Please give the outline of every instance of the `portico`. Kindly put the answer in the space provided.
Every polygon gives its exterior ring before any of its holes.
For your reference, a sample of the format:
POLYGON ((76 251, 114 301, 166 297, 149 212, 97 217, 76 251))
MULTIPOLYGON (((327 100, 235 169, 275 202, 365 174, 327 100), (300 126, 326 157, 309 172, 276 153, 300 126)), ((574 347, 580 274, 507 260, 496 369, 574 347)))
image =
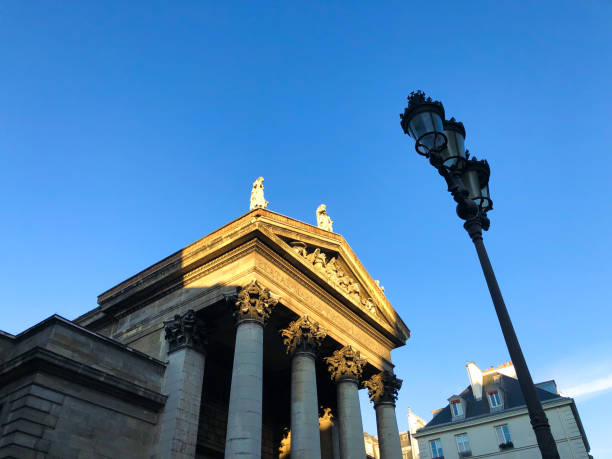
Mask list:
POLYGON ((401 382, 394 377, 390 351, 404 344, 410 332, 385 298, 384 291, 368 274, 342 236, 257 207, 245 215, 99 296, 99 307, 78 319, 81 325, 97 331, 167 363, 164 388, 169 398, 160 417, 157 452, 164 457, 282 457, 290 451, 291 458, 365 458, 358 390, 367 385, 376 411, 383 458, 401 459, 394 404, 401 382), (199 404, 199 410, 191 410, 187 401, 199 404), (188 344, 177 346, 177 340, 188 344))

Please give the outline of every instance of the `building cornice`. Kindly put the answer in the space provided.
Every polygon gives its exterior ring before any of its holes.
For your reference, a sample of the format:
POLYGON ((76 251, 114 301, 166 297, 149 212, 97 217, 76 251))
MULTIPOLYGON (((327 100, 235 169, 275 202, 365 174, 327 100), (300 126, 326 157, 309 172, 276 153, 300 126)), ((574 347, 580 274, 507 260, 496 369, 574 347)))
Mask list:
POLYGON ((34 335, 39 333, 46 328, 55 325, 62 326, 87 337, 104 343, 128 353, 132 356, 145 361, 156 366, 162 370, 166 367, 165 363, 143 352, 139 351, 117 341, 83 327, 61 316, 54 314, 33 326, 16 335, 11 335, 10 340, 13 345, 17 345, 21 342, 34 335))
POLYGON ((257 222, 258 220, 263 219, 283 224, 287 226, 306 230, 328 240, 340 242, 344 240, 341 235, 321 230, 316 227, 264 209, 255 209, 230 222, 202 238, 136 274, 98 296, 98 304, 102 305, 118 295, 124 294, 142 284, 164 275, 168 271, 179 267, 188 265, 205 255, 210 248, 221 245, 230 237, 237 237, 241 231, 257 222))
POLYGON ((43 348, 37 346, 0 365, 0 387, 7 385, 11 381, 32 373, 42 372, 56 376, 114 396, 134 405, 140 406, 157 412, 161 410, 168 397, 127 380, 84 364, 43 348))

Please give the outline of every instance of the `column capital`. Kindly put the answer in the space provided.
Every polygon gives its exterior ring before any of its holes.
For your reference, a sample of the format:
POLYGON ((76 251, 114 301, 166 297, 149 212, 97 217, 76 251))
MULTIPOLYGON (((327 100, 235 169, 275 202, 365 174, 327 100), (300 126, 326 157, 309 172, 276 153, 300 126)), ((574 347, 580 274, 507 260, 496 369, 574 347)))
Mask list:
POLYGON ((281 335, 285 344, 287 353, 293 355, 302 352, 314 354, 321 344, 323 340, 328 334, 321 328, 319 323, 310 319, 308 315, 305 315, 290 323, 288 328, 281 330, 281 335))
POLYGON ((383 371, 383 372, 373 375, 369 380, 364 382, 364 386, 368 389, 368 395, 375 406, 379 404, 391 404, 395 405, 395 401, 397 400, 398 392, 402 385, 402 380, 397 378, 391 371, 383 371))
POLYGON ((334 351, 331 357, 327 357, 325 360, 328 365, 328 370, 332 379, 337 382, 346 379, 351 379, 357 381, 361 378, 363 368, 367 362, 366 360, 360 357, 360 352, 355 350, 350 345, 346 345, 342 349, 334 351))
POLYGON ((257 322, 263 325, 269 317, 273 307, 278 303, 278 300, 272 297, 269 290, 263 287, 255 280, 254 280, 242 288, 238 294, 234 312, 234 316, 237 325, 243 322, 248 321, 257 322))
POLYGON ((192 348, 204 353, 206 344, 206 331, 204 323, 195 313, 194 310, 188 310, 184 315, 175 315, 173 319, 169 321, 164 321, 165 337, 169 344, 168 353, 187 347, 192 348))

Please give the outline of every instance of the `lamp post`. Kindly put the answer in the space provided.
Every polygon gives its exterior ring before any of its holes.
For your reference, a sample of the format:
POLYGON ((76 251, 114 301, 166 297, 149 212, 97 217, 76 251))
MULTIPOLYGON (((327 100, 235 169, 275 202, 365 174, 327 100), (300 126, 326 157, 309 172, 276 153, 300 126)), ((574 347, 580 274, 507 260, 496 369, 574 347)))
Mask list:
POLYGON ((490 223, 486 213, 493 208, 488 185, 490 169, 486 160, 469 159, 469 153, 464 147, 465 131, 464 125, 453 118, 445 121, 444 105, 425 96, 422 91, 411 92, 408 98, 408 106, 400 116, 402 129, 415 140, 415 148, 418 153, 426 157, 447 182, 449 191, 457 203, 457 215, 465 221, 464 226, 475 246, 494 305, 509 353, 516 369, 517 376, 527 407, 531 422, 543 459, 558 459, 559 455, 548 421, 539 399, 505 304, 483 241, 482 230, 488 230, 490 223))

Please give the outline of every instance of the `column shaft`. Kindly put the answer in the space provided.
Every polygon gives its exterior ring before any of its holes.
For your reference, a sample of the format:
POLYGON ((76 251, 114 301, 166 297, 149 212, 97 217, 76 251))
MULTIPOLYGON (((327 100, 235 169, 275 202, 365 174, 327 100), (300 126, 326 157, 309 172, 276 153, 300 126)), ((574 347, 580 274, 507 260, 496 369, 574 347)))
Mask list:
POLYGON ((316 375, 314 355, 306 352, 296 352, 292 360, 291 387, 291 459, 321 459, 320 435, 319 431, 316 375))
POLYGON ((261 457, 262 425, 262 388, 263 366, 263 323, 247 321, 239 324, 237 328, 232 376, 229 408, 225 449, 225 458, 257 458, 261 457))
POLYGON ((366 457, 365 446, 364 442, 362 420, 359 401, 357 381, 350 379, 342 379, 337 382, 337 396, 340 450, 340 455, 341 459, 362 459, 366 457))
POLYGON ((401 445, 395 411, 395 406, 391 403, 380 403, 375 405, 379 446, 381 459, 402 459, 402 452, 401 445))
POLYGON ((332 426, 332 441, 333 455, 333 459, 340 459, 340 451, 339 430, 338 425, 336 420, 332 426))
POLYGON ((205 355, 189 347, 185 347, 168 354, 168 364, 164 386, 164 393, 169 396, 160 419, 160 432, 158 444, 158 453, 160 457, 178 459, 191 459, 195 457, 205 361, 205 355))

